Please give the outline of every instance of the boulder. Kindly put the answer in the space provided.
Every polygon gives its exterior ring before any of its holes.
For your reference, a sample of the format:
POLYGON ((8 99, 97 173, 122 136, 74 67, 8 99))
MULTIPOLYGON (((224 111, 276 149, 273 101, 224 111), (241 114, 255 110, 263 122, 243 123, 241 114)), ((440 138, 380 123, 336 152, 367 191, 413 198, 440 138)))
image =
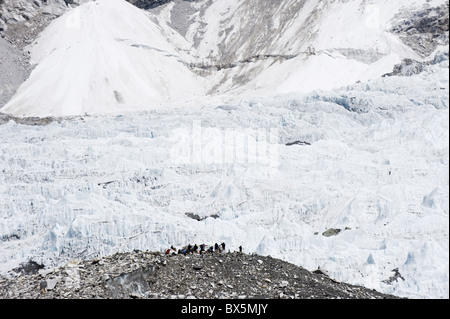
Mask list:
POLYGON ((337 229, 331 228, 322 233, 322 235, 326 237, 330 237, 338 235, 341 231, 341 229, 337 229))

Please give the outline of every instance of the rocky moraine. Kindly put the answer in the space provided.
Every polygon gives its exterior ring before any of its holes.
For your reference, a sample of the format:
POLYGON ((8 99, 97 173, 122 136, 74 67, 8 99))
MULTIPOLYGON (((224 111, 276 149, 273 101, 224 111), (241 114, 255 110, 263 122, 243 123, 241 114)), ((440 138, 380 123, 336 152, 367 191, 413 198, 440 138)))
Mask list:
POLYGON ((380 293, 374 290, 335 281, 322 270, 311 272, 301 267, 271 257, 236 252, 232 253, 211 253, 168 256, 164 253, 145 251, 136 251, 128 253, 117 253, 111 256, 86 260, 75 260, 55 269, 44 269, 41 265, 31 262, 10 272, 9 276, 0 277, 0 299, 131 299, 135 298, 156 299, 336 299, 389 299, 397 297, 380 293))

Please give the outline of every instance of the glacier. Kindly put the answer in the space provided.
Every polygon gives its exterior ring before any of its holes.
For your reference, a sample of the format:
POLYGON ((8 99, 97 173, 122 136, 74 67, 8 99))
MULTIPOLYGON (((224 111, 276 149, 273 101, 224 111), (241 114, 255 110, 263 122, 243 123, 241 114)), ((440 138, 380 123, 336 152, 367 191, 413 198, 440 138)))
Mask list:
MULTIPOLYGON (((190 2, 195 10, 181 30, 175 31, 172 18, 187 3, 175 0, 157 9, 157 14, 140 10, 122 0, 96 0, 74 8, 51 23, 29 49, 35 69, 0 113, 0 274, 11 275, 10 271, 31 259, 51 269, 69 261, 135 250, 162 250, 173 245, 225 242, 232 252, 242 245, 245 252, 277 257, 315 271, 319 267, 335 279, 408 298, 449 298, 449 74, 448 46, 437 46, 432 55, 423 57, 388 31, 409 9, 409 1, 280 1, 257 0, 254 11, 247 0, 190 2), (421 71, 383 77, 406 58, 423 63, 421 71), (258 21, 273 14, 275 18, 267 28, 258 28, 258 21), (330 237, 321 235, 329 229, 340 230, 330 237)), ((414 5, 439 5, 445 1, 420 1, 414 5)))
POLYGON ((428 67, 424 72, 408 77, 397 76, 373 80, 330 91, 319 91, 309 94, 285 94, 271 98, 237 99, 228 101, 227 107, 213 100, 187 108, 175 106, 171 108, 119 115, 60 118, 45 126, 21 124, 11 120, 0 127, 2 147, 0 154, 0 270, 5 273, 30 258, 51 267, 75 258, 85 258, 133 250, 160 250, 173 244, 226 242, 232 250, 242 245, 245 251, 278 257, 310 269, 324 268, 335 279, 376 289, 388 293, 415 298, 448 298, 449 237, 448 135, 448 60, 428 67), (209 143, 208 129, 241 132, 269 127, 277 130, 278 157, 275 164, 248 160, 232 163, 181 163, 171 156, 180 128, 192 133, 196 121, 201 123, 201 146, 209 143), (362 106, 349 109, 342 105, 343 98, 350 102, 353 95, 362 106), (342 229, 337 236, 325 237, 320 234, 329 228, 342 229), (404 280, 385 283, 397 268, 404 280), (298 140, 307 141, 310 145, 285 145, 298 140), (201 219, 192 219, 189 214, 197 214, 201 219))

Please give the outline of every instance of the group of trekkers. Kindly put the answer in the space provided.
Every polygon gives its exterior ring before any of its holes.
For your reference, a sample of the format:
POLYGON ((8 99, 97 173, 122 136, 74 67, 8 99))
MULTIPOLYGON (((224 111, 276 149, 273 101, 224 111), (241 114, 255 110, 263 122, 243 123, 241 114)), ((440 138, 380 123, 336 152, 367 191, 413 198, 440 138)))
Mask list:
MULTIPOLYGON (((183 255, 194 254, 215 253, 220 253, 225 252, 226 245, 223 241, 221 244, 215 243, 215 245, 207 245, 203 244, 199 245, 196 244, 192 245, 190 244, 181 248, 177 250, 173 245, 168 249, 165 251, 166 255, 183 255)), ((240 246, 238 251, 242 252, 242 246, 240 246)))

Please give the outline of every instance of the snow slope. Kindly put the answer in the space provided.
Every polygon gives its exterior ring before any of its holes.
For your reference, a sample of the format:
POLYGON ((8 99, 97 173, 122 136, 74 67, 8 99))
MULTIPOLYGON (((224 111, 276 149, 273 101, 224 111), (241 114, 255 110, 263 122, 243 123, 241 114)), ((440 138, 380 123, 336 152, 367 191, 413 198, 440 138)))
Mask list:
POLYGON ((200 80, 185 66, 183 56, 176 52, 160 33, 158 28, 143 11, 122 0, 101 0, 87 3, 74 9, 56 20, 45 30, 32 48, 32 62, 38 64, 29 79, 22 85, 17 94, 1 111, 19 115, 38 116, 92 114, 129 111, 134 109, 159 107, 160 103, 174 99, 188 99, 196 95, 203 95, 204 90, 200 80))
MULTIPOLYGON (((405 58, 422 60, 420 55, 404 44, 390 30, 399 13, 413 12, 425 6, 435 6, 445 3, 441 0, 433 1, 370 1, 356 0, 350 1, 286 0, 282 1, 256 0, 211 1, 203 0, 190 5, 197 9, 196 13, 190 16, 185 29, 176 28, 190 44, 188 49, 181 47, 200 62, 207 65, 235 66, 206 76, 210 83, 210 94, 225 93, 241 94, 246 92, 257 93, 308 92, 315 89, 329 89, 378 77, 391 71, 393 66, 405 58), (307 54, 312 48, 316 55, 307 54)), ((158 18, 158 22, 168 35, 173 33, 173 19, 180 19, 179 11, 187 10, 184 2, 178 0, 167 5, 158 18)))
POLYGON ((145 12, 122 0, 99 0, 90 2, 73 9, 52 23, 30 49, 37 67, 15 96, 1 111, 18 116, 57 116, 95 114, 159 108, 163 102, 178 100, 190 100, 208 95, 233 94, 272 94, 292 92, 309 92, 316 89, 330 89, 375 78, 392 71, 393 66, 408 57, 420 61, 422 57, 400 41, 399 37, 389 31, 398 19, 396 15, 430 6, 442 5, 445 0, 390 1, 380 0, 368 2, 363 0, 341 1, 295 0, 273 1, 224 0, 187 2, 179 0, 167 4, 155 14, 145 12), (183 28, 174 29, 175 22, 183 28))

